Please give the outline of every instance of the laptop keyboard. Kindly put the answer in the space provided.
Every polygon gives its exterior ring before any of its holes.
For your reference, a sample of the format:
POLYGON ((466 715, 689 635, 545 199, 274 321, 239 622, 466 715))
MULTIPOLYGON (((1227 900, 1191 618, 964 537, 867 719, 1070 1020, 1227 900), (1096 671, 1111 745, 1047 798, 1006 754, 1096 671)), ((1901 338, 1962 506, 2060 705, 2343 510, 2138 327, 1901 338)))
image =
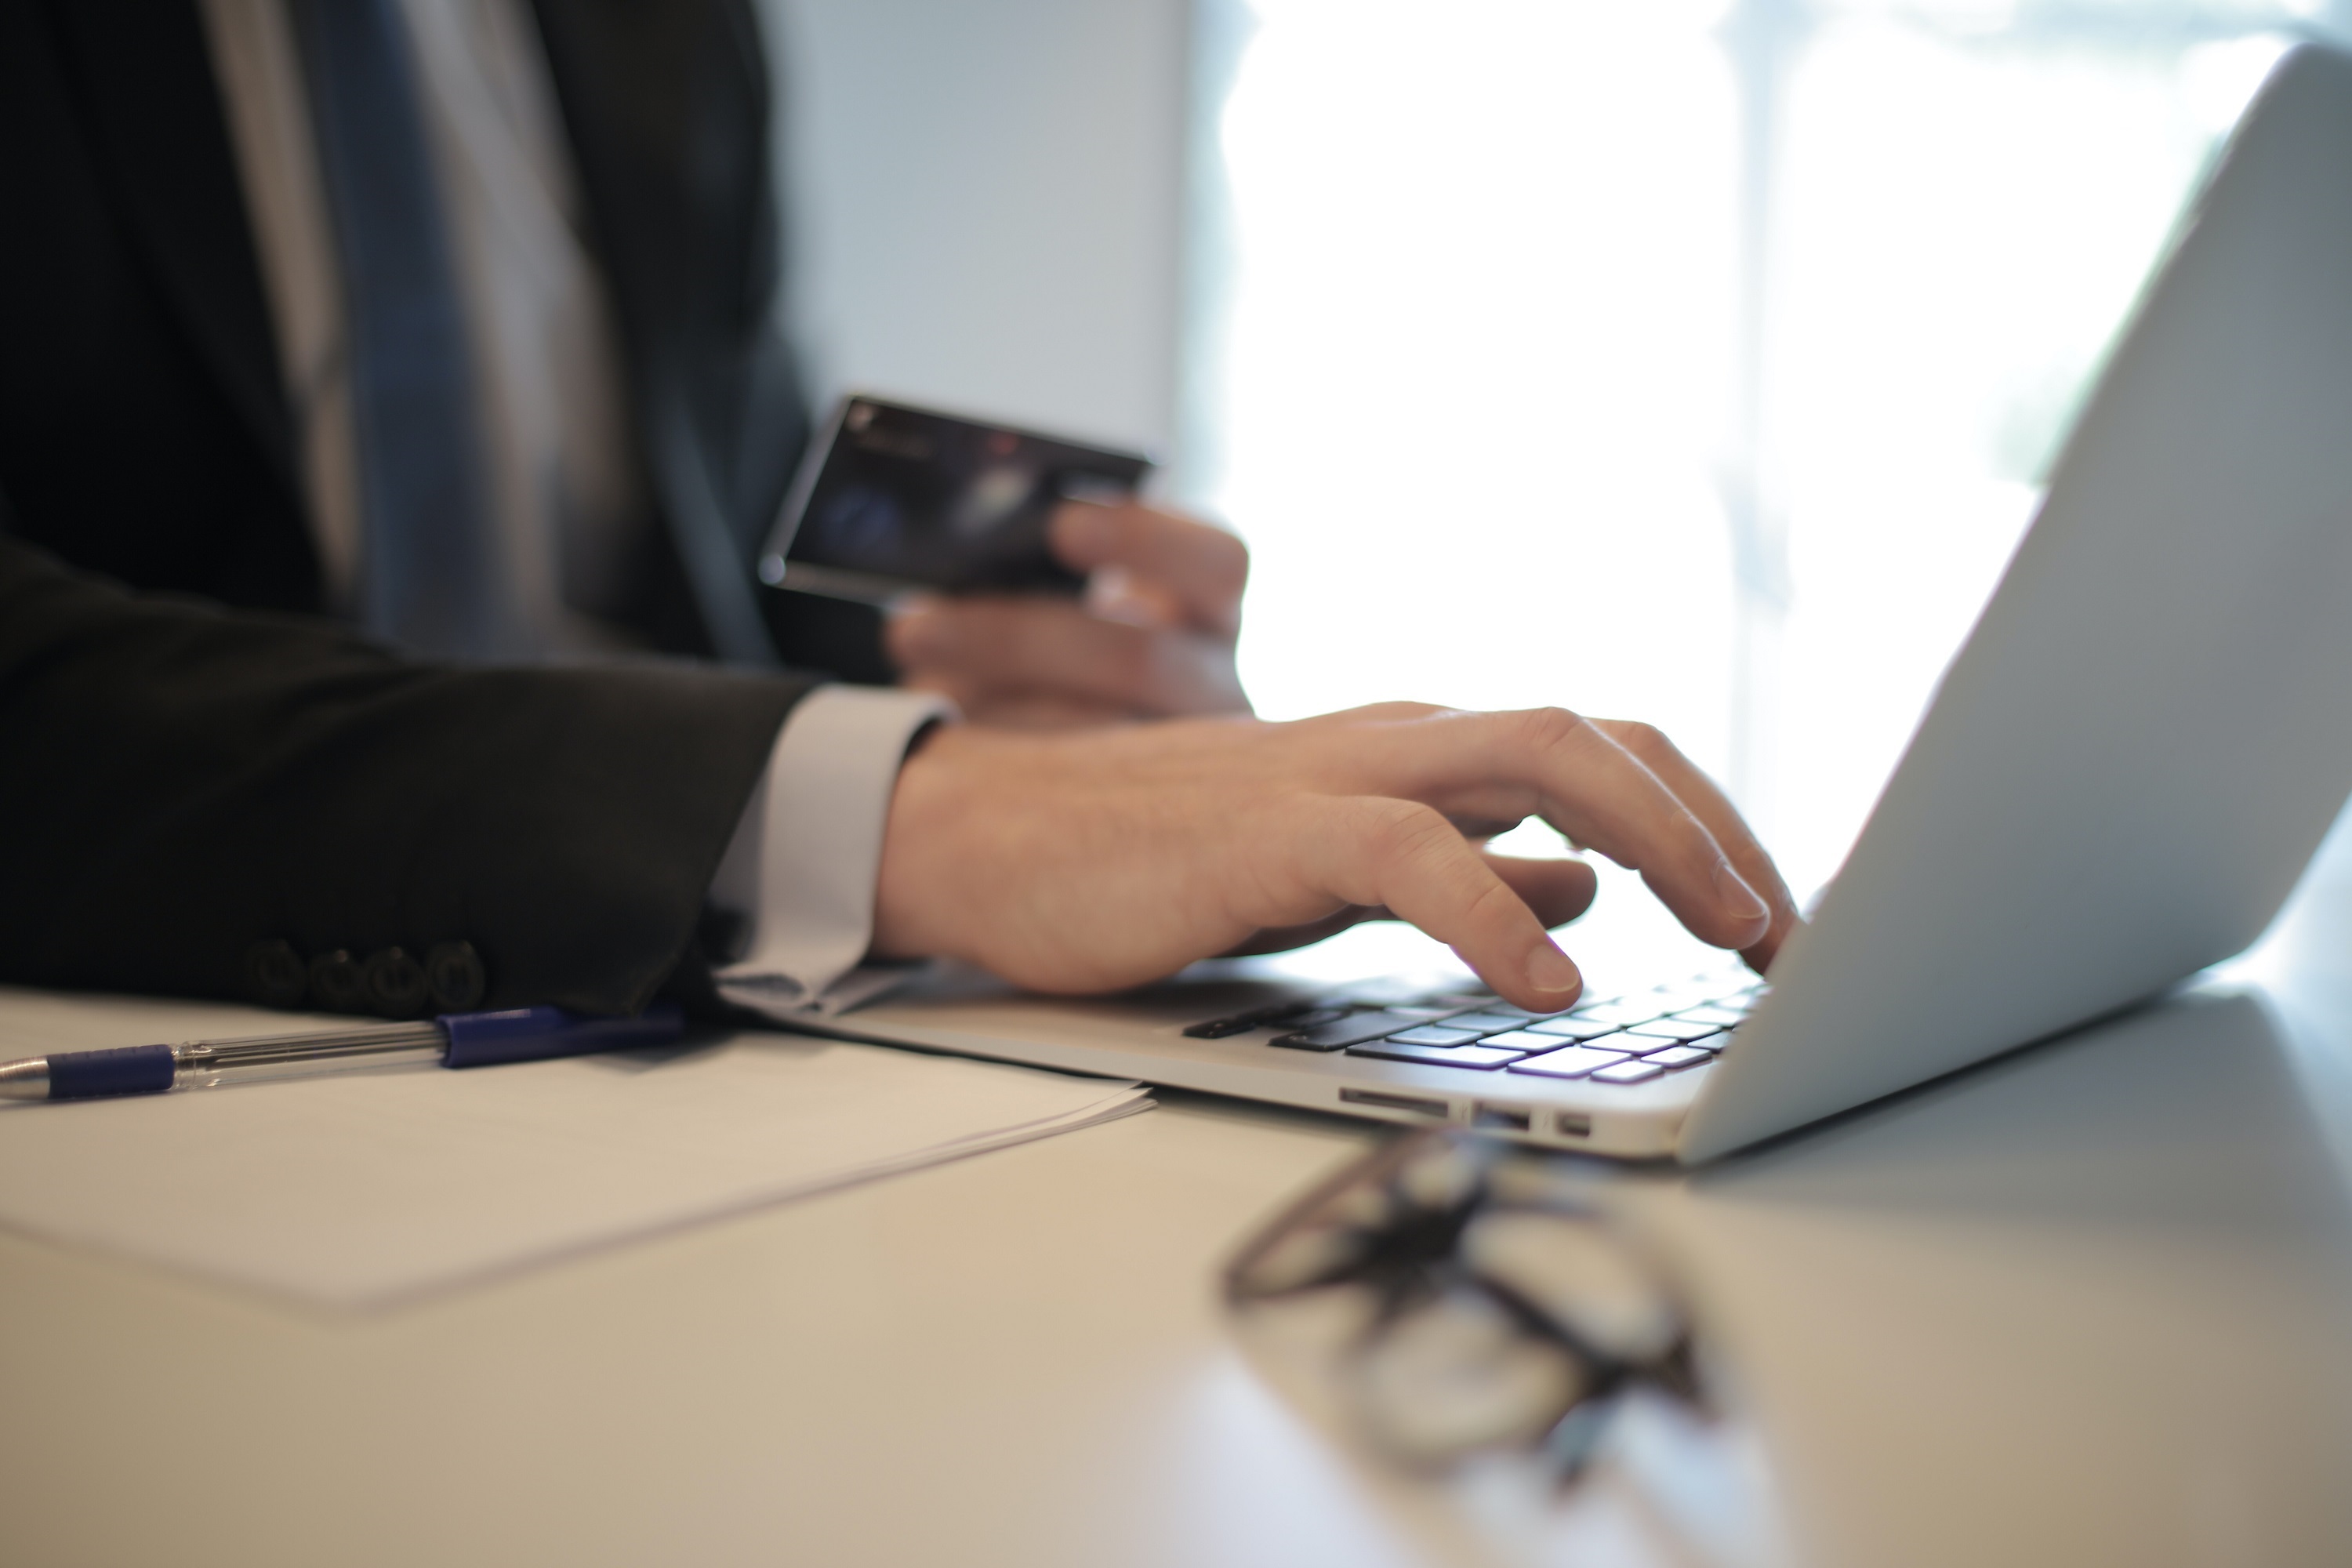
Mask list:
POLYGON ((1269 1006, 1193 1024, 1182 1032, 1190 1037, 1213 1039, 1270 1029, 1274 1047, 1395 1060, 1484 1073, 1505 1072, 1622 1085, 1638 1084, 1712 1062, 1731 1046, 1739 1025, 1765 991, 1765 983, 1744 971, 1714 972, 1625 995, 1587 999, 1563 1013, 1536 1015, 1475 992, 1437 994, 1404 1003, 1326 998, 1269 1006))

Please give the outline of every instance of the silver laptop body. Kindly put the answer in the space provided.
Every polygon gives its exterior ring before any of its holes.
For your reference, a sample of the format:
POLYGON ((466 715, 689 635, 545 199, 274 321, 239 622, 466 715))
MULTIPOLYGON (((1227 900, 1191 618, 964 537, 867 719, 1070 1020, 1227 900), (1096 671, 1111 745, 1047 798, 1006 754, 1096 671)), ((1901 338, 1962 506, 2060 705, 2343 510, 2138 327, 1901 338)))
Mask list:
POLYGON ((1572 1047, 1575 1021, 1499 1020, 1476 996, 1289 985, 1220 963, 1113 1000, 1019 996, 978 977, 951 979, 836 1019, 843 1035, 1390 1120, 1480 1126, 1531 1142, 1616 1156, 1706 1160, 2059 1032, 2150 996, 2251 944, 2275 914, 2352 789, 2352 57, 2308 47, 2288 56, 2252 106, 2182 227, 2065 447, 2040 514, 1939 689, 1840 875, 1775 964, 1769 991, 1742 996, 1738 978, 1672 982, 1652 1001, 1701 1019, 1745 1015, 1745 1022, 1675 1055, 1676 1069, 1617 1071, 1618 1081, 1542 1076, 1531 1030, 1572 1047), (1402 1027, 1445 1027, 1450 1012, 1487 1031, 1456 1066, 1441 1042, 1408 1061, 1295 1042, 1344 1036, 1382 1002, 1402 1027))

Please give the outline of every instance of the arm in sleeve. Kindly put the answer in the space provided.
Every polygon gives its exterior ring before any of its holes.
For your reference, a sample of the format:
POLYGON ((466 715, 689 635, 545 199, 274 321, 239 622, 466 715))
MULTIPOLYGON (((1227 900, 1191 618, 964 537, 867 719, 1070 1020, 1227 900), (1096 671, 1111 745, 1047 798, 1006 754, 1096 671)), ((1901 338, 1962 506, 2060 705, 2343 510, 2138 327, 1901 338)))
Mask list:
POLYGON ((930 724, 953 717, 952 705, 928 693, 833 685, 813 693, 796 708, 779 735, 772 759, 741 818, 712 888, 712 903, 742 921, 738 956, 712 976, 726 1001, 776 1017, 833 1014, 878 994, 905 975, 904 967, 861 967, 870 941, 885 824, 898 769, 915 738, 930 724))
POLYGON ((718 866, 787 717, 812 682, 678 664, 471 670, 411 663, 323 623, 131 595, 0 535, 0 980, 226 997, 244 994, 244 956, 256 941, 282 938, 304 954, 471 942, 488 970, 490 1006, 551 1003, 598 1014, 633 1011, 647 1000, 689 948, 718 866))

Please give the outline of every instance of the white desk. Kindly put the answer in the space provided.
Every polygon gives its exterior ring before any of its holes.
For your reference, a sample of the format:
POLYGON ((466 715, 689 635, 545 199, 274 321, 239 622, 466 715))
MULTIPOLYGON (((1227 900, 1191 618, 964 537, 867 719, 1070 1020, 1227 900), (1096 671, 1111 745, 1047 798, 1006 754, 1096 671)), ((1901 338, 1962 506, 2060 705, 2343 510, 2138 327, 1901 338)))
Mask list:
MULTIPOLYGON (((1380 1564, 1513 1559, 1449 1521, 1439 1500, 1338 1455, 1250 1372, 1212 1301, 1212 1268, 1235 1237, 1283 1197, 1367 1143, 1351 1125, 1188 1100, 1127 1121, 613 1251, 383 1318, 319 1320, 137 1268, 0 1235, 0 1558, 11 1563, 634 1563, 1380 1564)), ((2259 963, 2280 980, 2282 1030, 2254 1001, 2196 1000, 1961 1078, 1692 1180, 1660 1182, 1641 1201, 1685 1254, 1748 1389, 1809 1557, 1856 1564, 2352 1563, 2352 855, 2336 854, 2259 963)))

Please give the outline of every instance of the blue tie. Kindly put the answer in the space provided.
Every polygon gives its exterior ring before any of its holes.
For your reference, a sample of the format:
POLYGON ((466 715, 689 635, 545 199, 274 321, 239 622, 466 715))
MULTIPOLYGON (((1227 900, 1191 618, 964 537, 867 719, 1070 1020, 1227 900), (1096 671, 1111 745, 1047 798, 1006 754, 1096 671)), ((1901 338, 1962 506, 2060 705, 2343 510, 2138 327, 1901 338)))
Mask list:
POLYGON ((363 533, 359 607, 366 629, 426 656, 482 658, 520 652, 526 627, 513 612, 487 511, 486 475, 465 324, 444 212, 437 197, 410 44, 394 0, 292 0, 289 8, 303 55, 317 143, 341 263, 363 533))

